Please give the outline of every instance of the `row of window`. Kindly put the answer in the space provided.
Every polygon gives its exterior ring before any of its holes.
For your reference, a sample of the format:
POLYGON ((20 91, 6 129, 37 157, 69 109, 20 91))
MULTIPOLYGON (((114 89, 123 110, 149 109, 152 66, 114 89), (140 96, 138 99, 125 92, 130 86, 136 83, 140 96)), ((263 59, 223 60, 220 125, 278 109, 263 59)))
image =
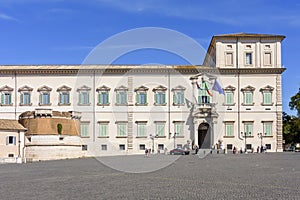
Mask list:
MULTIPOLYGON (((105 106, 110 105, 109 94, 110 90, 111 89, 105 86, 96 89, 98 98, 97 105, 101 106, 105 106)), ((172 89, 173 95, 173 105, 176 106, 185 105, 185 88, 181 86, 177 87, 172 89)), ((59 101, 58 105, 65 105, 63 106, 71 105, 70 100, 70 95, 71 87, 63 86, 57 89, 59 97, 59 101)), ((154 95, 154 105, 166 105, 166 90, 168 89, 162 86, 157 86, 159 87, 153 89, 154 95)), ((31 99, 31 93, 33 89, 27 86, 25 86, 19 89, 20 95, 20 105, 32 106, 31 99)), ((115 89, 116 95, 116 105, 128 105, 128 89, 124 86, 115 89)), ((136 89, 135 88, 136 98, 136 105, 144 106, 148 105, 147 99, 147 94, 148 88, 142 86, 136 89)), ((50 98, 50 94, 52 89, 46 86, 44 86, 38 89, 39 95, 39 105, 51 105, 50 98)), ((77 90, 79 95, 79 105, 90 105, 90 92, 91 88, 84 86, 77 90)), ((13 89, 7 86, 3 86, 5 87, 0 88, 1 96, 1 105, 12 105, 12 93, 13 89)), ((243 92, 244 101, 243 99, 243 105, 254 105, 253 100, 253 96, 255 88, 250 85, 240 90, 243 92)), ((261 94, 262 92, 263 100, 262 105, 272 105, 272 93, 274 88, 268 85, 265 87, 260 89, 261 94)), ((234 93, 236 88, 230 85, 224 89, 225 93, 225 98, 224 105, 229 106, 234 105, 234 93)), ((200 90, 198 90, 198 104, 206 103, 210 103, 211 99, 209 95, 203 96, 203 92, 200 90)))
MULTIPOLYGON (((166 150, 164 144, 157 144, 157 146, 153 147, 158 151, 156 152, 161 152, 161 153, 166 150)), ((106 144, 101 144, 100 146, 100 150, 103 151, 108 151, 109 149, 108 150, 108 145, 106 144)), ((139 144, 138 149, 142 151, 143 151, 147 148, 150 148, 145 145, 147 144, 139 144)), ((126 150, 126 145, 124 144, 119 144, 119 150, 124 151, 122 150, 126 150)), ((87 151, 88 149, 88 145, 82 145, 82 149, 83 151, 87 151)), ((183 145, 181 144, 176 144, 177 148, 183 148, 183 145)))
MULTIPOLYGON (((253 99, 255 88, 249 85, 246 87, 241 89, 241 90, 243 93, 243 103, 242 105, 250 106, 254 105, 253 99)), ((262 92, 262 96, 263 102, 262 100, 262 105, 269 106, 273 105, 272 98, 272 93, 274 89, 274 88, 268 85, 265 87, 260 89, 261 94, 262 92)), ((224 105, 229 106, 235 105, 234 100, 234 93, 236 88, 230 85, 228 87, 224 88, 225 94, 225 100, 224 105)))
MULTIPOLYGON (((248 121, 250 122, 243 122, 244 124, 244 129, 243 136, 250 137, 254 137, 255 133, 253 131, 253 126, 254 122, 252 121, 248 121)), ((273 122, 271 121, 264 121, 262 122, 263 128, 262 136, 273 136, 272 131, 272 126, 273 122)), ((234 127, 234 122, 225 122, 225 137, 233 137, 235 136, 234 127)))
MULTIPOLYGON (((253 65, 253 53, 252 46, 250 45, 246 45, 244 56, 244 65, 249 66, 253 65)), ((227 50, 225 53, 225 65, 228 66, 233 66, 234 64, 234 53, 232 47, 232 45, 227 45, 227 50)), ((272 52, 270 48, 270 45, 266 45, 265 47, 265 51, 263 53, 263 65, 266 66, 271 66, 272 64, 272 52)))
MULTIPOLYGON (((252 151, 253 150, 254 151, 252 144, 246 144, 246 148, 247 150, 251 150, 252 151)), ((233 148, 234 148, 232 144, 227 144, 226 147, 227 150, 233 150, 233 148)), ((271 149, 271 144, 265 144, 266 149, 269 150, 271 149)))
MULTIPOLYGON (((166 137, 166 123, 164 122, 155 122, 156 129, 155 130, 154 137, 166 137)), ((105 121, 101 122, 98 122, 99 126, 98 138, 99 137, 109 137, 109 122, 105 121)), ((147 122, 141 121, 143 122, 136 122, 137 129, 137 137, 146 137, 148 136, 147 129, 147 122)), ((117 137, 127 137, 127 129, 128 123, 126 122, 117 122, 117 137)), ((174 133, 176 133, 176 136, 180 137, 184 135, 183 126, 184 128, 184 122, 174 122, 174 133)), ((89 129, 90 123, 88 122, 81 122, 81 133, 81 137, 88 137, 90 136, 89 129)))
MULTIPOLYGON (((97 105, 104 106, 110 105, 109 95, 110 91, 110 88, 104 85, 96 89, 97 93, 97 105)), ((39 93, 39 105, 44 106, 51 105, 50 96, 52 89, 47 86, 42 86, 37 90, 39 93)), ((71 88, 64 85, 57 90, 59 97, 59 101, 58 105, 62 105, 64 106, 71 105, 70 100, 70 94, 71 88)), ((153 89, 155 105, 166 105, 166 92, 167 88, 161 85, 153 89)), ((25 86, 19 89, 20 95, 20 106, 31 106, 31 94, 34 89, 27 86, 25 86)), ((116 97, 116 105, 128 105, 128 88, 124 86, 119 86, 121 87, 115 89, 116 97)), ((79 97, 78 105, 90 105, 90 94, 91 88, 87 86, 83 86, 77 90, 79 97)), ((140 105, 144 106, 148 105, 147 99, 147 93, 149 88, 142 86, 135 89, 136 97, 136 105, 140 105)), ((5 86, 0 88, 1 96, 1 105, 12 105, 12 95, 13 87, 5 86)), ((185 88, 181 86, 172 89, 173 95, 173 105, 184 105, 184 94, 185 88)))

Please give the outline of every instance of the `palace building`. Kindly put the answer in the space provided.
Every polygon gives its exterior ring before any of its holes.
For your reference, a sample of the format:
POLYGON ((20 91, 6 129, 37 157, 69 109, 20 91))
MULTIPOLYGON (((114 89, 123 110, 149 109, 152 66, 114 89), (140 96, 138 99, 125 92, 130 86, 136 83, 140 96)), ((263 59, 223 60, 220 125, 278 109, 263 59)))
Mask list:
MULTIPOLYGON (((282 74, 286 68, 282 68, 281 57, 281 43, 285 36, 280 35, 239 33, 213 36, 202 66, 152 65, 29 65, 0 66, 0 90, 1 96, 0 119, 11 120, 17 120, 26 129, 24 137, 24 153, 18 153, 29 159, 41 160, 88 156, 96 156, 144 153, 146 148, 156 153, 170 150, 175 147, 190 148, 196 144, 201 149, 221 148, 230 151, 234 148, 251 150, 264 146, 271 152, 282 152, 282 74)), ((0 141, 1 149, 5 152, 5 142, 0 141)), ((7 147, 7 153, 2 155, 12 156, 7 147)), ((9 145, 18 145, 18 141, 9 145)))

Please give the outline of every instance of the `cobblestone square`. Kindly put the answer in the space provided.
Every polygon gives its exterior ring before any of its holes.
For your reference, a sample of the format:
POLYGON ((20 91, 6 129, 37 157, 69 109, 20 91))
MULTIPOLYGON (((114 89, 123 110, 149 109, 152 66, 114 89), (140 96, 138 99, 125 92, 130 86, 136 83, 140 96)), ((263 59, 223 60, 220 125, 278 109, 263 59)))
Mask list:
MULTIPOLYGON (((299 199, 300 193, 300 153, 268 153, 264 154, 250 154, 232 155, 212 154, 201 160, 196 155, 183 156, 179 156, 178 159, 170 158, 170 155, 160 155, 158 159, 154 157, 158 155, 147 158, 141 155, 138 160, 144 159, 146 165, 155 162, 161 162, 165 159, 167 160, 174 159, 175 161, 168 166, 152 172, 144 173, 128 173, 116 170, 106 166, 97 159, 93 158, 76 159, 72 160, 50 161, 22 164, 6 164, 0 165, 0 187, 1 199, 95 199, 299 199)), ((113 158, 122 160, 124 165, 135 165, 134 160, 131 156, 125 156, 113 158)))

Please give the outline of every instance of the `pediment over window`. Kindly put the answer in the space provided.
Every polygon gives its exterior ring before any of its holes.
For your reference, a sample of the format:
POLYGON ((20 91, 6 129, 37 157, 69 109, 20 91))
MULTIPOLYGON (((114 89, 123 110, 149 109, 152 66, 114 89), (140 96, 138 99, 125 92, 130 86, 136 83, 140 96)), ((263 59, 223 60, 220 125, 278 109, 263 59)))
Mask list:
POLYGON ((128 91, 128 88, 126 86, 122 85, 120 86, 116 88, 115 87, 115 91, 128 91))
POLYGON ((9 92, 13 91, 13 88, 12 88, 7 85, 6 85, 2 87, 1 86, 0 91, 3 92, 8 91, 6 92, 10 91, 9 92))
POLYGON ((39 87, 37 91, 40 92, 48 92, 52 91, 52 88, 49 87, 45 85, 43 86, 40 87, 40 89, 39 87))
POLYGON ((174 89, 173 87, 171 91, 173 92, 174 91, 182 91, 186 90, 186 88, 180 85, 176 86, 174 89))
POLYGON ((233 86, 230 85, 228 86, 222 90, 226 91, 235 91, 237 89, 233 86))
POLYGON ((110 91, 111 88, 108 87, 104 85, 101 86, 96 89, 97 92, 102 91, 110 91))
POLYGON ((79 91, 90 91, 91 89, 91 88, 85 85, 81 86, 81 87, 77 89, 77 93, 79 91))
POLYGON ((33 88, 30 87, 26 85, 23 86, 18 89, 18 92, 20 92, 31 91, 29 92, 33 91, 33 88))
POLYGON ((274 89, 275 88, 269 85, 266 86, 260 89, 260 92, 266 92, 264 91, 272 92, 274 89))
POLYGON ((158 86, 153 89, 153 92, 160 91, 166 91, 167 89, 167 88, 161 85, 158 86))
POLYGON ((135 92, 138 91, 145 91, 145 92, 149 90, 150 89, 146 87, 142 85, 142 86, 139 87, 134 90, 135 92))
POLYGON ((256 89, 255 88, 249 85, 241 89, 242 93, 243 92, 249 91, 252 92, 256 89))
POLYGON ((70 91, 71 91, 71 88, 65 85, 62 86, 57 89, 57 92, 70 91))

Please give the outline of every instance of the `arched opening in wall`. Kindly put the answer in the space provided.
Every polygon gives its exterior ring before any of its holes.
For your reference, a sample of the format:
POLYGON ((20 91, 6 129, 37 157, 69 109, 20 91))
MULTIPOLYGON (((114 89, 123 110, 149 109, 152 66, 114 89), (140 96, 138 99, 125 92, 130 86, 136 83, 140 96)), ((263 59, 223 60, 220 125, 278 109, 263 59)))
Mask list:
POLYGON ((211 145, 210 128, 208 123, 201 123, 198 128, 198 143, 200 150, 201 148, 204 149, 210 149, 211 145))

